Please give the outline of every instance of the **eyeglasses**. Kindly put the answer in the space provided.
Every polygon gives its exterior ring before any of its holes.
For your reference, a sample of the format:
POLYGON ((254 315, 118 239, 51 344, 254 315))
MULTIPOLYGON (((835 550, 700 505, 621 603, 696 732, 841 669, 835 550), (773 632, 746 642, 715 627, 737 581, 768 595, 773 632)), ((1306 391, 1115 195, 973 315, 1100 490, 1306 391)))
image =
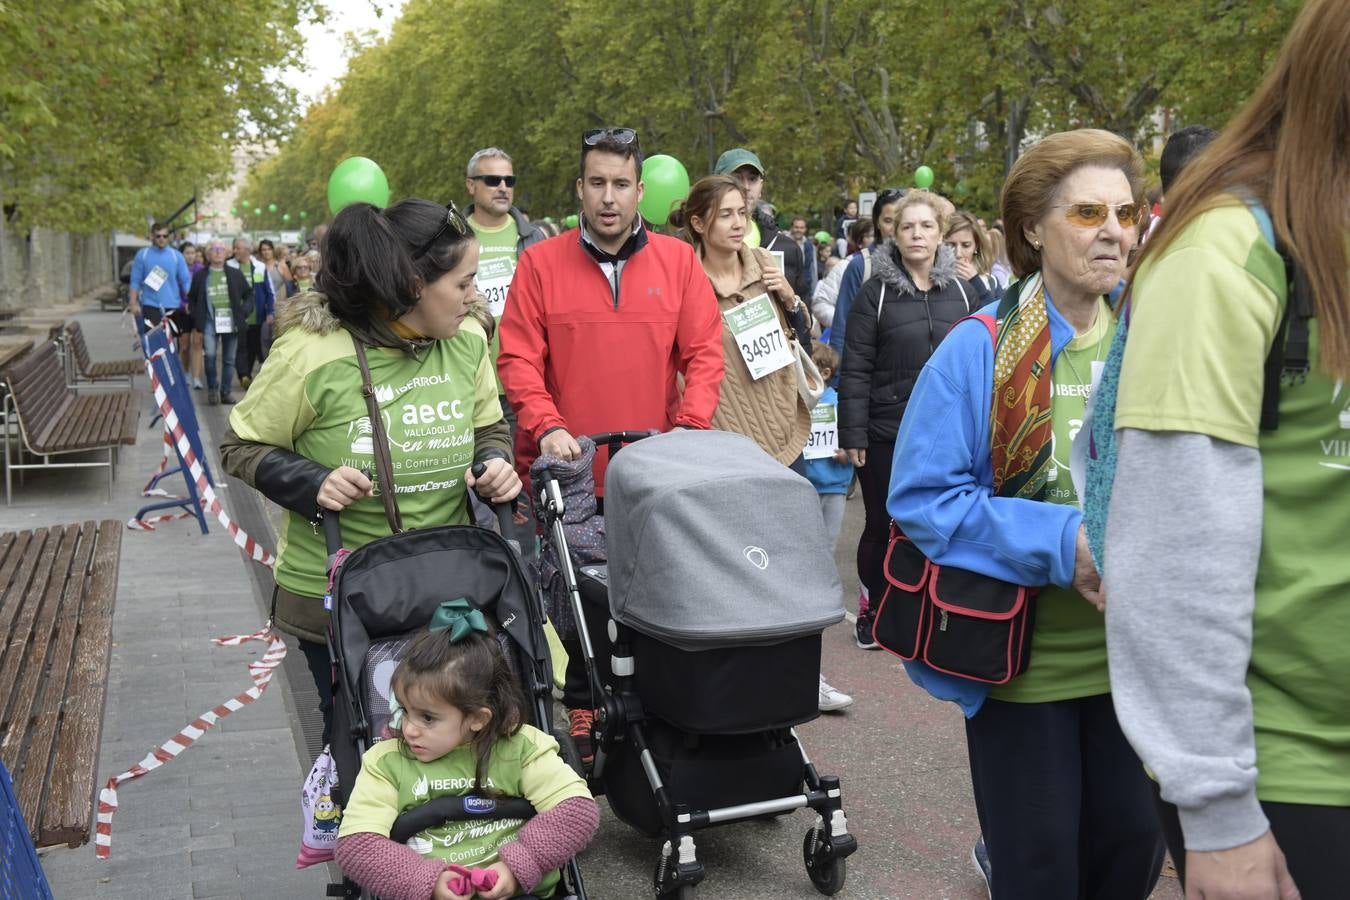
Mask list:
POLYGON ((470 176, 471 180, 479 181, 489 187, 495 188, 504 183, 508 187, 512 188, 515 186, 517 179, 515 175, 499 175, 492 174, 488 175, 476 175, 470 176))
POLYGON ((582 138, 584 146, 593 147, 603 142, 610 142, 622 145, 634 144, 638 138, 635 129, 623 127, 606 127, 608 128, 591 129, 584 132, 582 138))
POLYGON ((446 220, 433 236, 413 254, 414 260, 426 254, 448 229, 453 229, 461 238, 470 235, 470 226, 452 202, 446 206, 447 213, 446 220))
POLYGON ((153 235, 153 239, 166 239, 170 236, 166 233, 158 233, 153 235))
POLYGON ((1107 204, 1095 203, 1075 203, 1057 207, 1066 210, 1065 217, 1073 226, 1085 228, 1098 228, 1106 222, 1109 214, 1113 211, 1118 222, 1123 228, 1138 225, 1142 219, 1143 211, 1143 204, 1131 202, 1113 207, 1107 204))

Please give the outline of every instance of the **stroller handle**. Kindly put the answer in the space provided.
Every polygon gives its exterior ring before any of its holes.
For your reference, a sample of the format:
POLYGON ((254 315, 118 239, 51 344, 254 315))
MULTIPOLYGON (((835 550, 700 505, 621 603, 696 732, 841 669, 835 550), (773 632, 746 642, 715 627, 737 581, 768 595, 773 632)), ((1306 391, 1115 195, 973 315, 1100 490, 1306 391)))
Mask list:
POLYGON ((604 432, 589 436, 592 442, 598 447, 605 445, 611 445, 611 454, 624 444, 634 443, 658 433, 648 430, 642 431, 626 431, 604 432))

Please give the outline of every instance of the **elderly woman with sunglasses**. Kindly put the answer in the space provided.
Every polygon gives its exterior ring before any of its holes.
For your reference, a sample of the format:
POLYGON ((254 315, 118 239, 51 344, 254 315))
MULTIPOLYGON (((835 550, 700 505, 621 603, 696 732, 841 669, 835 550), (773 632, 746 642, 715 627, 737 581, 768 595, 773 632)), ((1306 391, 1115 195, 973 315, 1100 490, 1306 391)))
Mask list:
POLYGON ((318 687, 327 738, 331 717, 330 665, 325 640, 326 547, 320 523, 324 510, 340 511, 344 547, 359 547, 392 531, 381 499, 375 496, 372 473, 379 470, 356 344, 363 348, 388 444, 397 508, 403 528, 468 523, 467 487, 493 503, 511 500, 520 490, 480 313, 490 326, 474 284, 480 246, 457 209, 411 198, 383 210, 360 202, 347 207, 336 216, 324 240, 324 263, 315 291, 296 295, 282 308, 275 345, 247 396, 234 409, 221 448, 223 466, 284 508, 272 617, 280 629, 298 638, 318 687), (469 468, 480 461, 487 467, 477 479, 469 468))
POLYGON ((957 701, 964 711, 972 782, 987 855, 981 867, 996 898, 1147 898, 1160 872, 1163 846, 1146 773, 1117 723, 1108 676, 1101 582, 1086 542, 1070 461, 1070 446, 1084 419, 1086 403, 1116 327, 1105 295, 1119 282, 1137 240, 1143 188, 1142 160, 1127 142, 1105 131, 1085 129, 1048 136, 1019 159, 1004 186, 1001 208, 1016 276, 1002 298, 956 326, 927 363, 915 386, 897 438, 887 507, 898 527, 931 562, 1038 590, 1029 662, 1025 672, 998 686, 947 675, 916 662, 905 663, 912 678, 937 697, 957 701))

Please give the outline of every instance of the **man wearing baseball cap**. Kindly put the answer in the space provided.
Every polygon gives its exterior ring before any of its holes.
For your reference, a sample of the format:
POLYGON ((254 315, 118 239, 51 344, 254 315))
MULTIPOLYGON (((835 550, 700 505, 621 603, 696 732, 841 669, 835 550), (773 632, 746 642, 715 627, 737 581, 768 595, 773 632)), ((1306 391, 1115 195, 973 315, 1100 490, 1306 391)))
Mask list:
POLYGON ((764 168, 757 154, 747 148, 734 148, 723 152, 716 162, 713 174, 732 176, 745 191, 752 220, 744 242, 750 247, 760 246, 772 253, 782 253, 784 274, 797 296, 810 298, 809 274, 804 262, 802 249, 787 235, 778 230, 773 206, 761 199, 765 177, 764 168))

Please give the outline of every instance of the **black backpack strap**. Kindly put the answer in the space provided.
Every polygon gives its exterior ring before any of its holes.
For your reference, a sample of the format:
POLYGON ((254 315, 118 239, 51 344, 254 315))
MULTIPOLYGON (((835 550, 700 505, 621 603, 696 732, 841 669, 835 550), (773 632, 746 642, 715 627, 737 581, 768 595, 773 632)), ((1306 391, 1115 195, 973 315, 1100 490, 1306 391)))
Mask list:
POLYGON ((1310 370, 1310 333, 1309 322, 1314 314, 1310 282, 1287 249, 1277 238, 1276 249, 1284 263, 1286 274, 1286 301, 1281 321, 1265 363, 1265 375, 1260 427, 1264 431, 1277 430, 1279 423, 1279 404, 1281 387, 1303 384, 1310 370))

